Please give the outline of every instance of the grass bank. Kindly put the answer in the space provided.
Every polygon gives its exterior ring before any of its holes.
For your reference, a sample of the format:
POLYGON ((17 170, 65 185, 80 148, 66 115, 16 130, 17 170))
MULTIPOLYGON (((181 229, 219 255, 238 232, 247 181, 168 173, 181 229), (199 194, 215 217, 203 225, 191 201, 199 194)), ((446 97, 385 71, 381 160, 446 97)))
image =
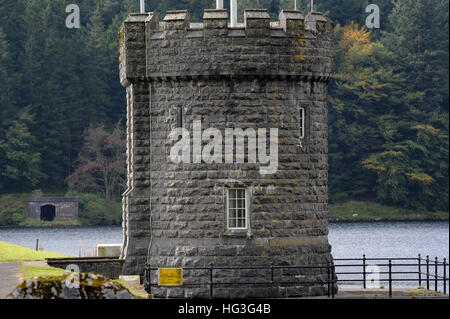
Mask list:
POLYGON ((55 277, 63 275, 66 271, 62 269, 46 266, 35 266, 23 265, 23 262, 21 266, 22 276, 22 280, 27 280, 36 277, 44 277, 42 276, 51 277, 55 277))
POLYGON ((68 257, 67 255, 44 251, 37 251, 20 246, 0 241, 0 262, 16 262, 20 264, 21 276, 22 280, 30 279, 34 277, 47 276, 61 276, 66 270, 47 266, 39 265, 31 265, 29 263, 45 261, 45 258, 59 258, 68 257))
MULTIPOLYGON (((59 277, 66 273, 66 270, 49 266, 44 262, 46 258, 59 258, 70 257, 70 256, 62 254, 44 251, 37 251, 20 246, 0 241, 0 262, 16 262, 20 264, 20 274, 21 280, 27 280, 36 277, 59 277)), ((134 284, 119 280, 112 280, 118 282, 128 289, 135 298, 142 299, 148 298, 146 293, 139 284, 134 284)))
POLYGON ((82 222, 80 221, 41 221, 30 219, 26 219, 25 221, 19 224, 19 226, 24 227, 61 227, 78 226, 82 226, 82 222))
POLYGON ((423 212, 402 208, 387 206, 372 202, 364 201, 349 201, 342 203, 329 205, 329 220, 332 221, 413 221, 424 220, 447 221, 449 220, 449 212, 423 212))
POLYGON ((35 261, 43 261, 47 258, 58 258, 69 257, 66 255, 44 251, 37 251, 20 246, 4 242, 0 242, 0 262, 12 262, 35 261))

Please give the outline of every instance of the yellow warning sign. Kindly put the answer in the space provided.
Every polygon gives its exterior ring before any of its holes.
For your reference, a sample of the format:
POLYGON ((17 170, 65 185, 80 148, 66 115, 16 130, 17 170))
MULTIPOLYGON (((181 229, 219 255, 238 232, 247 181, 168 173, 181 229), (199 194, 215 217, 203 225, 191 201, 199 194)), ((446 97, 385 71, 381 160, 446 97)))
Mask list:
POLYGON ((161 286, 177 286, 182 285, 182 279, 183 275, 182 268, 159 268, 158 271, 158 285, 161 286))

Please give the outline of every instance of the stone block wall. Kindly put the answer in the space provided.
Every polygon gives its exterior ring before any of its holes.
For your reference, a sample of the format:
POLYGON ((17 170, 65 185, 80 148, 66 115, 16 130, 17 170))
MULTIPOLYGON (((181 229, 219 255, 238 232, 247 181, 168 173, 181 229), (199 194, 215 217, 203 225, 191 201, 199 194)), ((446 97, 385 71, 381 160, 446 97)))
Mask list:
POLYGON ((112 279, 119 279, 122 272, 123 264, 124 261, 117 258, 103 257, 81 257, 75 258, 47 258, 46 261, 49 266, 66 270, 69 269, 73 269, 74 265, 78 267, 80 272, 83 273, 91 272, 99 274, 107 278, 112 279))
MULTIPOLYGON (((320 13, 309 13, 305 18, 299 11, 282 11, 278 22, 271 22, 266 10, 245 10, 245 25, 230 29, 226 10, 205 10, 203 24, 191 24, 187 11, 169 11, 161 22, 153 13, 130 15, 120 29, 120 79, 127 91, 127 144, 128 188, 123 197, 124 239, 122 255, 124 259, 124 274, 143 274, 146 262, 153 267, 209 267, 211 263, 217 267, 253 267, 323 265, 332 260, 331 248, 328 242, 327 205, 328 150, 327 137, 327 88, 333 65, 333 23, 320 13), (223 133, 226 128, 279 129, 277 173, 267 175, 260 174, 261 163, 173 163, 170 159, 170 150, 174 143, 168 138, 172 130, 180 126, 180 117, 182 127, 192 133, 194 121, 201 121, 202 129, 215 128, 223 133), (229 187, 244 187, 248 193, 249 227, 244 231, 229 231, 226 224, 226 194, 229 187), (305 138, 299 136, 300 108, 305 109, 305 138)), ((325 294, 326 269, 286 270, 275 274, 282 281, 299 279, 316 283, 277 286, 275 295, 280 297, 325 294)), ((208 286, 193 288, 188 284, 205 282, 209 279, 202 270, 187 270, 184 274, 185 287, 156 287, 151 292, 161 297, 204 297, 208 292, 208 286)), ((274 295, 273 287, 267 285, 225 286, 217 287, 215 297, 269 297, 274 295)), ((265 274, 254 271, 224 270, 216 272, 216 280, 265 280, 265 274)))

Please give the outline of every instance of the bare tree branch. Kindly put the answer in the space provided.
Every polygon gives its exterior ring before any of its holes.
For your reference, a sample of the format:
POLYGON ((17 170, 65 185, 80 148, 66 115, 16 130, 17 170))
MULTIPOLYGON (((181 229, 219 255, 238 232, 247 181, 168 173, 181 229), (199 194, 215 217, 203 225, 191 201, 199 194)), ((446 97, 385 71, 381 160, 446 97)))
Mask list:
POLYGON ((65 180, 71 191, 78 191, 100 193, 107 199, 111 199, 114 197, 119 197, 125 187, 126 179, 126 146, 125 131, 121 129, 119 122, 111 134, 101 125, 92 125, 84 132, 84 143, 78 158, 74 164, 75 171, 65 180))

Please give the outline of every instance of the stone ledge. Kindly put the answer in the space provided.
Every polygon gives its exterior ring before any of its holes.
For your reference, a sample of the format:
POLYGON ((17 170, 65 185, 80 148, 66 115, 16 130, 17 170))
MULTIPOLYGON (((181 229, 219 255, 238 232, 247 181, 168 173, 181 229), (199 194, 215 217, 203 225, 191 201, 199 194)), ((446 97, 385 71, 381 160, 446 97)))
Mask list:
POLYGON ((162 74, 152 74, 151 76, 136 78, 136 80, 141 81, 150 82, 154 81, 158 82, 179 81, 184 81, 214 79, 220 80, 224 78, 229 79, 237 79, 248 78, 251 80, 260 79, 283 80, 296 80, 308 82, 322 82, 329 83, 333 75, 329 74, 315 75, 303 73, 304 74, 263 74, 255 72, 248 72, 245 74, 231 74, 227 73, 223 74, 208 74, 204 73, 194 74, 186 72, 178 72, 180 73, 162 74))
POLYGON ((47 258, 46 261, 49 266, 58 268, 65 269, 70 265, 76 265, 80 268, 80 272, 95 272, 100 274, 108 278, 114 279, 118 279, 122 273, 122 269, 124 261, 123 259, 107 257, 83 257, 77 258, 47 258))

